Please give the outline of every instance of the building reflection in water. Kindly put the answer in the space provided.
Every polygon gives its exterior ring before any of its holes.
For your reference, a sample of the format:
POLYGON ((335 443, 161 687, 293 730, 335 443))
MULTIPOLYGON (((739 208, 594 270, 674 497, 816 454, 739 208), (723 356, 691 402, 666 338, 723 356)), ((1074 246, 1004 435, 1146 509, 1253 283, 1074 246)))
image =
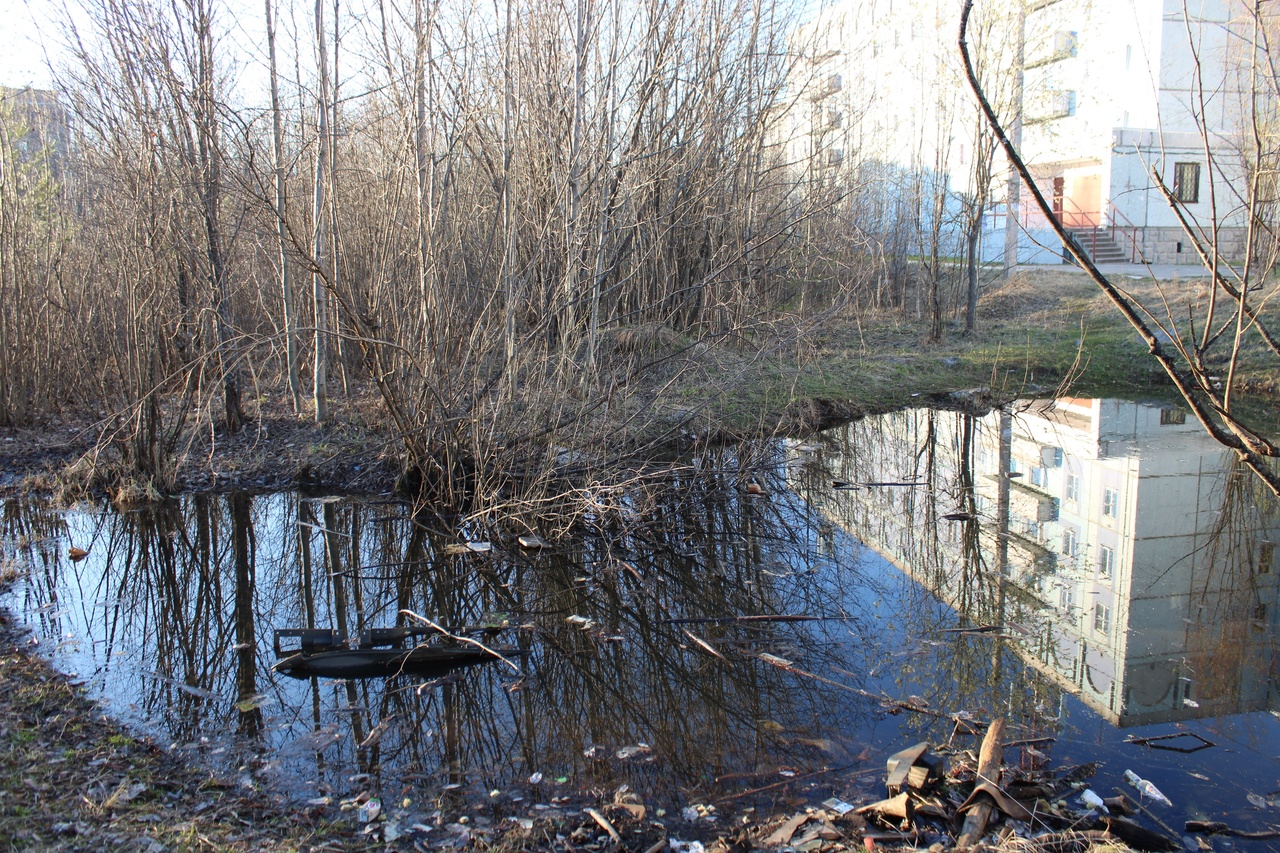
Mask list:
POLYGON ((813 461, 792 471, 792 484, 836 522, 951 603, 972 626, 1000 625, 1022 658, 1062 684, 1115 725, 1127 726, 1275 708, 1277 583, 1273 552, 1280 526, 1276 499, 1182 410, 1173 406, 1100 399, 1063 398, 1031 402, 979 417, 962 413, 916 409, 852 423, 826 434, 818 446, 800 447, 813 461), (833 489, 833 480, 856 486, 833 489))

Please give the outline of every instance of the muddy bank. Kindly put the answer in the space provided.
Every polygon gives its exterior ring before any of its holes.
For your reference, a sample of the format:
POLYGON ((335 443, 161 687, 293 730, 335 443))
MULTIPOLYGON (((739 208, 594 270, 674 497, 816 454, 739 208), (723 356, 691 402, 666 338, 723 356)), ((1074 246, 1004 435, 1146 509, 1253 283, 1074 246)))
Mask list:
POLYGON ((314 811, 289 810, 233 780, 219 779, 185 764, 148 740, 136 738, 97 709, 66 677, 29 652, 6 614, 0 619, 0 730, 0 850, 98 851, 111 849, 154 852, 162 850, 252 850, 367 849, 357 829, 314 811))

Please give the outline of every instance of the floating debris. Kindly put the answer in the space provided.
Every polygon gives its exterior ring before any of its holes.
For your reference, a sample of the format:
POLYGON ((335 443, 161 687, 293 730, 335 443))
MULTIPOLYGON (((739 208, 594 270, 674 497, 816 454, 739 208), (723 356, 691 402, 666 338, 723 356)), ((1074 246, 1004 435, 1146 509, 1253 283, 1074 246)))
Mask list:
POLYGON ((622 747, 616 751, 615 756, 621 760, 627 760, 642 755, 647 755, 652 753, 652 747, 645 743, 639 743, 634 745, 622 747))
POLYGON ((368 823, 376 819, 381 813, 381 800, 375 797, 369 799, 360 806, 357 813, 360 823, 368 823))
POLYGON ((1134 771, 1126 769, 1123 776, 1127 784, 1139 791, 1142 796, 1153 800, 1167 806, 1172 806, 1172 802, 1151 782, 1139 777, 1134 771))

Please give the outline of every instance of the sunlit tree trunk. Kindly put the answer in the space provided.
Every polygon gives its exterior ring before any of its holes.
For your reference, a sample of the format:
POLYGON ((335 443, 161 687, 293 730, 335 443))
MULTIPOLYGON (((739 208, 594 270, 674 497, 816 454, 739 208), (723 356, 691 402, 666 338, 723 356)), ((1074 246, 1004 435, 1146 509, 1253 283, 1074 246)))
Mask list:
POLYGON ((314 230, 312 288, 315 313, 313 391, 316 422, 323 424, 329 420, 328 387, 327 371, 329 326, 327 305, 328 295, 325 280, 325 264, 328 245, 325 196, 325 180, 327 176, 330 143, 328 122, 329 98, 328 62, 325 31, 323 21, 323 0, 315 0, 315 21, 319 68, 317 150, 313 192, 313 226, 314 230))
POLYGON ((241 406, 235 336, 233 328, 229 275, 222 240, 220 217, 222 152, 219 137, 219 121, 215 95, 213 45, 210 10, 205 0, 196 0, 191 9, 197 44, 197 93, 193 110, 196 126, 200 169, 202 213, 205 229, 207 258, 216 306, 216 323, 219 342, 219 361, 224 394, 224 424, 228 432, 235 433, 243 427, 244 418, 241 406))
POLYGON ((276 49, 276 34, 272 0, 265 0, 273 129, 272 144, 277 238, 283 311, 283 325, 285 341, 288 385, 295 413, 300 410, 300 381, 297 357, 296 326, 296 311, 287 250, 287 182, 284 157, 282 109, 280 104, 276 49))

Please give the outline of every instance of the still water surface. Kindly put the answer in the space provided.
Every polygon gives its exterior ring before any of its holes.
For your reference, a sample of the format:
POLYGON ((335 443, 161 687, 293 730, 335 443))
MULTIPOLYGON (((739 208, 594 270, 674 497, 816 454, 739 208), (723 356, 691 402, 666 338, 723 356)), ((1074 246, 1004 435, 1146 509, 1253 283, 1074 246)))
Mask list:
POLYGON ((31 642, 123 720, 229 778, 286 797, 342 796, 369 787, 423 801, 452 785, 516 807, 566 791, 629 785, 652 804, 679 807, 798 777, 802 797, 878 798, 884 756, 920 739, 946 744, 960 718, 1007 718, 1013 738, 1055 737, 1020 756, 1024 768, 1102 761, 1093 789, 1110 796, 1128 767, 1156 783, 1175 804, 1161 815, 1172 825, 1194 816, 1254 829, 1279 821, 1280 733, 1276 631, 1280 602, 1274 546, 1280 531, 1278 503, 1174 406, 1060 398, 983 416, 919 409, 860 420, 807 441, 747 447, 590 492, 591 512, 550 550, 523 551, 512 533, 443 525, 391 500, 275 494, 193 495, 135 513, 88 506, 65 512, 18 500, 4 506, 3 555, 30 570, 3 602, 31 630, 31 642), (296 680, 273 673, 272 632, 279 627, 333 627, 345 634, 404 623, 409 610, 450 626, 509 620, 499 643, 528 649, 519 672, 495 662, 444 679, 296 680), (1126 737, 1196 732, 1215 746, 1188 754, 1127 744, 1126 737), (723 616, 824 616, 812 621, 732 622, 723 616), (455 553, 468 540, 493 540, 492 551, 455 553), (880 698, 926 707, 933 713, 899 712, 880 698), (747 495, 747 478, 758 480, 767 495, 747 495), (66 556, 71 545, 90 552, 78 563, 66 556))

